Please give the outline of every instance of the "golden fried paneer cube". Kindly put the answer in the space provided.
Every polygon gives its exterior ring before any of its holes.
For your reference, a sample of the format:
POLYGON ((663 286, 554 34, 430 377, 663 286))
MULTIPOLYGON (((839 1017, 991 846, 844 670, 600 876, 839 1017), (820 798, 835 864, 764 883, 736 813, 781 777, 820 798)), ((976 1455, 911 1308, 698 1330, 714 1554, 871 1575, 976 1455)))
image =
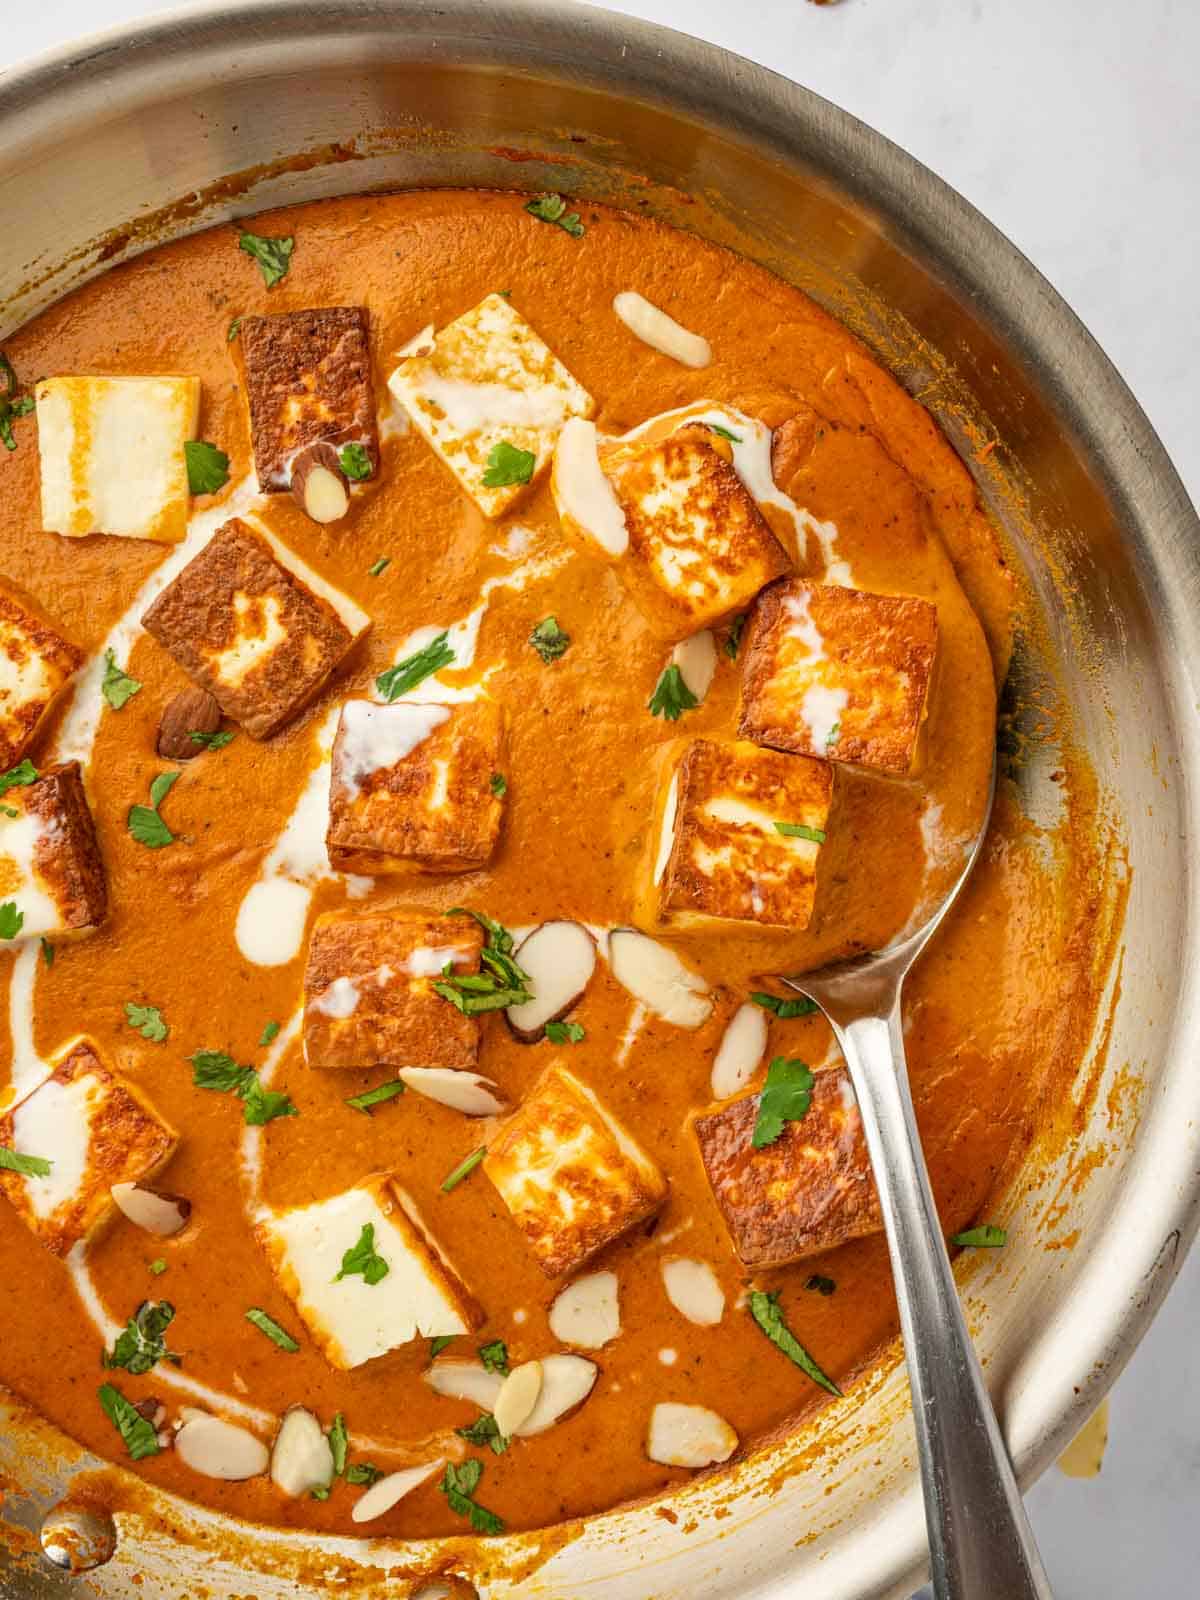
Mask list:
POLYGON ((746 608, 762 588, 791 569, 791 560, 733 467, 730 445, 704 423, 689 423, 664 438, 644 443, 633 441, 601 454, 602 465, 624 512, 630 545, 615 569, 650 627, 667 641, 678 641, 723 621, 746 608))
POLYGON ((435 334, 430 352, 406 356, 391 374, 389 388, 426 440, 488 519, 500 518, 550 466, 559 432, 570 416, 591 417, 595 402, 504 296, 492 294, 435 334))
POLYGON ((606 1245, 655 1213, 666 1199, 668 1184, 658 1167, 592 1091, 558 1062, 545 1070, 519 1108, 505 1121, 482 1164, 543 1272, 553 1278, 573 1271, 606 1245))
POLYGON ((744 651, 740 734, 757 743, 800 754, 854 764, 901 776, 910 774, 917 762, 919 736, 926 713, 937 649, 938 629, 936 606, 921 598, 866 593, 841 587, 816 585, 797 578, 772 586, 758 598, 744 651))
POLYGON ((817 867, 832 798, 832 771, 827 763, 766 750, 746 741, 695 740, 675 746, 660 779, 651 851, 644 860, 638 902, 638 918, 646 928, 715 929, 730 921, 799 930, 811 921, 817 885, 817 867))
POLYGON ((39 381, 35 393, 40 461, 42 527, 72 538, 98 533, 169 543, 179 543, 186 534, 191 502, 184 443, 196 439, 201 381, 193 376, 58 376, 39 381))
POLYGON ((24 1221, 54 1255, 65 1256, 75 1244, 94 1235, 114 1214, 113 1185, 148 1182, 163 1168, 178 1146, 179 1136, 156 1112, 138 1088, 106 1067, 93 1042, 81 1036, 66 1048, 49 1076, 0 1117, 0 1145, 21 1156, 38 1158, 50 1168, 29 1174, 0 1168, 0 1188, 24 1221))
POLYGON ((466 915, 434 916, 396 911, 365 915, 325 914, 315 922, 310 939, 304 985, 303 1047, 309 1066, 328 1069, 366 1069, 374 1066, 472 1068, 479 1049, 479 1023, 437 995, 432 985, 449 966, 455 974, 477 972, 482 941, 482 928, 466 915))
POLYGON ((257 1235, 281 1284, 320 1349, 334 1367, 347 1371, 414 1340, 463 1335, 483 1323, 483 1313, 426 1229, 395 1176, 383 1174, 326 1199, 266 1215, 257 1223, 257 1235))
POLYGON ((402 701, 389 705, 354 699, 343 706, 333 751, 327 849, 335 870, 368 876, 463 872, 481 867, 491 859, 499 834, 503 802, 491 780, 504 767, 504 718, 500 706, 483 698, 449 705, 402 701))
POLYGON ((757 1150, 751 1141, 759 1111, 759 1094, 747 1095, 695 1120, 694 1125, 705 1170, 741 1263, 751 1271, 780 1266, 833 1248, 851 1239, 881 1231, 882 1221, 858 1108, 846 1072, 832 1069, 816 1072, 809 1109, 801 1119, 786 1121, 778 1138, 757 1150))
POLYGON ((106 878, 78 761, 45 768, 29 784, 15 784, 7 789, 0 804, 0 901, 13 903, 20 923, 12 936, 23 940, 37 937, 87 934, 103 922, 109 908, 106 878))
POLYGON ((295 717, 311 702, 358 639, 370 628, 370 618, 349 597, 337 590, 272 535, 234 518, 224 525, 151 604, 141 622, 198 685, 213 695, 223 711, 255 739, 267 739, 295 717))
POLYGON ((84 660, 82 651, 59 634, 27 601, 0 585, 0 773, 7 771, 20 760, 42 721, 84 660))

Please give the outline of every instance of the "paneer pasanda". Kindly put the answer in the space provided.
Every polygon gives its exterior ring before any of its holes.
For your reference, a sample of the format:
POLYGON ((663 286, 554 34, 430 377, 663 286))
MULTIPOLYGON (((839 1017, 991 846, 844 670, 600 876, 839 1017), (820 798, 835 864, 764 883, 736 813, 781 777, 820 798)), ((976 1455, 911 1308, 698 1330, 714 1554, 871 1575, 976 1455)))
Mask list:
MULTIPOLYGON (((826 1023, 774 976, 887 941, 972 831, 988 782, 1014 600, 1005 561, 966 471, 925 414, 823 311, 762 269, 648 219, 584 205, 578 227, 519 195, 442 192, 321 202, 194 238, 157 249, 90 284, 10 338, 0 541, 0 959, 11 995, 0 1082, 0 1258, 10 1285, 0 1378, 91 1449, 185 1495, 270 1523, 409 1535, 538 1527, 664 1489, 824 1404, 854 1406, 856 1377, 893 1334, 894 1300, 855 1100, 826 1023), (472 1496, 445 1473, 471 1457, 472 1496)), ((1038 1006, 1045 962, 1081 960, 1080 918, 1003 796, 970 902, 910 986, 913 1086, 947 1232, 984 1214, 1030 1141, 1051 1076, 1083 1037, 1086 986, 1065 983, 1053 1053, 1038 1006)))

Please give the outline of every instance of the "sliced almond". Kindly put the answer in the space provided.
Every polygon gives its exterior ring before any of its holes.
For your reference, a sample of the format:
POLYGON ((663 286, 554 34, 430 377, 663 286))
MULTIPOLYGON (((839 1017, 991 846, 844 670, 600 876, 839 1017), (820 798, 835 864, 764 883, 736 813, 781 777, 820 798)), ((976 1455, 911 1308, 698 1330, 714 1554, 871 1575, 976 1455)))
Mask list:
POLYGON ((399 1069, 398 1076, 414 1091, 470 1116, 484 1116, 497 1115, 505 1109, 505 1103, 492 1093, 497 1087, 493 1081, 471 1071, 458 1069, 404 1067, 399 1069))
POLYGON ((560 1343, 588 1348, 599 1348, 617 1337, 621 1330, 617 1276, 614 1272, 604 1271, 585 1275, 564 1288, 552 1304, 549 1314, 549 1327, 560 1343))
POLYGON ((368 1522, 384 1514, 442 1467, 443 1462, 440 1458, 432 1462, 394 1472, 380 1479, 355 1502, 351 1512, 352 1520, 357 1523, 368 1522))
POLYGON ((687 1029, 699 1028, 708 1018, 713 1008, 708 986, 704 979, 685 965, 672 949, 633 929, 619 927, 610 934, 608 944, 611 970, 619 983, 649 1010, 668 1022, 687 1029))
POLYGON ((741 1005, 726 1028, 713 1063, 711 1078, 711 1090, 715 1099, 724 1099, 733 1096, 748 1084, 762 1061, 767 1045, 767 1020, 764 1009, 750 1002, 741 1005))
POLYGON ((622 291, 613 298, 613 310, 630 331, 643 342, 685 366, 695 369, 707 367, 712 361, 711 347, 706 339, 688 330, 636 291, 622 291))
POLYGON ((542 1386, 535 1407, 525 1422, 515 1430, 515 1437, 530 1437, 545 1431, 573 1411, 585 1401, 593 1388, 599 1370, 596 1364, 585 1358, 568 1354, 556 1354, 542 1359, 542 1386))
POLYGON ((348 483, 341 467, 337 450, 326 439, 314 443, 299 452, 292 461, 290 486, 292 497, 310 519, 319 524, 328 524, 341 519, 348 513, 350 503, 348 483))
POLYGON ((327 1437, 318 1419, 303 1407, 293 1407, 285 1413, 271 1451, 270 1474, 272 1481, 288 1496, 297 1497, 310 1493, 314 1489, 328 1486, 332 1481, 334 1470, 333 1457, 327 1437))
POLYGON ((704 630, 676 644, 672 652, 671 663, 678 666, 685 685, 701 704, 705 699, 716 671, 717 655, 714 637, 710 630, 704 630))
POLYGON ((141 1229, 162 1237, 168 1237, 177 1233, 186 1225, 191 1213, 191 1202, 183 1197, 155 1191, 131 1182, 122 1182, 112 1186, 110 1193, 115 1204, 125 1217, 141 1229))
POLYGON ((528 1420, 535 1409, 543 1384, 543 1370, 541 1361, 530 1360, 514 1368, 506 1378, 497 1397, 493 1410, 493 1416, 500 1434, 506 1438, 512 1437, 528 1420))
POLYGON ((560 432, 553 460, 551 486, 559 516, 571 531, 578 530, 596 543, 608 556, 620 557, 627 551, 629 539, 625 514, 599 462, 597 431, 594 423, 580 417, 570 417, 560 432))
POLYGON ((708 1263, 690 1258, 670 1258, 662 1262, 661 1269, 665 1290, 671 1303, 686 1319, 699 1326, 715 1326, 722 1320, 725 1306, 725 1295, 713 1269, 708 1263))
POLYGON ((499 1373, 488 1371, 480 1363, 458 1360, 434 1361, 424 1374, 425 1380, 435 1392, 446 1397, 471 1402, 486 1411, 492 1411, 504 1380, 499 1373))
POLYGON ((270 1456, 266 1446, 248 1430, 207 1414, 192 1414, 178 1431, 175 1443, 177 1454, 192 1470, 207 1477, 229 1481, 240 1481, 265 1474, 268 1469, 270 1456))
POLYGON ((736 1433, 720 1415, 703 1406, 677 1403, 658 1403, 652 1410, 646 1444, 646 1452, 650 1459, 661 1464, 696 1469, 726 1461, 737 1448, 739 1440, 736 1433))
POLYGON ((156 744, 157 754, 172 761, 190 761, 202 752, 204 746, 190 737, 192 733, 213 733, 220 727, 222 712, 216 699, 207 691, 196 687, 190 687, 177 693, 167 704, 162 712, 156 744))
POLYGON ((543 1037, 546 1023, 559 1020, 567 1015, 581 999, 594 972, 596 956, 595 942, 585 927, 573 921, 557 920, 543 923, 533 930, 514 953, 514 958, 529 977, 532 1000, 507 1008, 506 1017, 515 1034, 524 1042, 535 1042, 543 1037))

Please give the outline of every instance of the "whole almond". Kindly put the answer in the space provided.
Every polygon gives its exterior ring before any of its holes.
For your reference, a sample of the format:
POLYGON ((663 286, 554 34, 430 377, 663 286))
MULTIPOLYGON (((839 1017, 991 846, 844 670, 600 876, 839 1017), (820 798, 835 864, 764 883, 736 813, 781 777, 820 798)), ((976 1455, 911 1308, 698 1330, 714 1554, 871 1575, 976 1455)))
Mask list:
POLYGON ((168 760, 183 761, 190 760, 202 752, 204 745, 190 738, 193 732, 209 734, 218 731, 222 715, 219 704, 213 696, 201 688, 191 687, 180 692, 167 704, 162 714, 157 740, 157 753, 168 760))
POLYGON ((320 524, 326 524, 342 519, 349 510, 349 488, 337 451, 328 441, 322 440, 308 446, 297 454, 291 464, 291 496, 311 520, 320 524))

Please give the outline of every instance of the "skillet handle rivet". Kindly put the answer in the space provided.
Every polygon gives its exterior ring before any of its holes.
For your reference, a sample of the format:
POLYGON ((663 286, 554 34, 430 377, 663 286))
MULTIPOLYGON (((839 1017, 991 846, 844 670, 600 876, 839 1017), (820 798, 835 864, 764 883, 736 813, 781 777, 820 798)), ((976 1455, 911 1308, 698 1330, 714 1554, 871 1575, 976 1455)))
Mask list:
POLYGON ((57 1568, 73 1575, 85 1573, 105 1564, 114 1554, 116 1543, 116 1527, 110 1514, 98 1508, 64 1501, 50 1509, 43 1520, 40 1530, 40 1541, 45 1558, 57 1568))

